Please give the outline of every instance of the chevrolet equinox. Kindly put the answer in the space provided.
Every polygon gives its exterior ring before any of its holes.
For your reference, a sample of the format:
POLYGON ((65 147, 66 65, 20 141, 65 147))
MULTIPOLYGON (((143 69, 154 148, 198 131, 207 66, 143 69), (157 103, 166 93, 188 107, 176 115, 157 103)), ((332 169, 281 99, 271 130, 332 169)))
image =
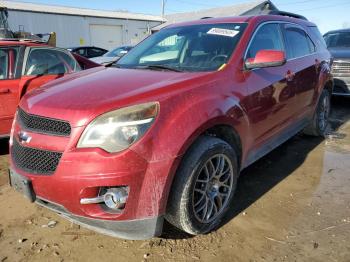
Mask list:
POLYGON ((130 239, 144 239, 161 235, 164 220, 192 235, 205 234, 217 228, 230 207, 235 204, 234 196, 240 171, 302 130, 308 135, 323 136, 327 126, 333 82, 330 72, 330 55, 315 24, 304 19, 279 15, 250 16, 206 19, 171 25, 144 40, 116 63, 105 67, 99 67, 75 73, 54 81, 25 95, 18 108, 11 132, 10 147, 10 182, 13 187, 33 201, 58 213, 69 220, 105 234, 130 239))

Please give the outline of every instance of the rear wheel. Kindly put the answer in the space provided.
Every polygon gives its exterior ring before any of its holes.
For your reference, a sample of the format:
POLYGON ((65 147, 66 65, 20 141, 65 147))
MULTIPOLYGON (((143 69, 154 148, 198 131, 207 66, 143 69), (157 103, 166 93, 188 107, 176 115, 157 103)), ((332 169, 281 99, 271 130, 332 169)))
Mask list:
POLYGON ((305 128, 303 132, 308 135, 315 136, 325 136, 331 109, 331 95, 329 91, 325 89, 324 89, 320 97, 312 122, 305 128))
POLYGON ((217 227, 228 209, 233 197, 236 187, 238 175, 237 155, 233 148, 223 140, 211 137, 200 137, 197 142, 193 145, 185 156, 180 166, 175 178, 169 198, 166 219, 172 224, 178 228, 192 235, 203 234, 211 231, 217 227))

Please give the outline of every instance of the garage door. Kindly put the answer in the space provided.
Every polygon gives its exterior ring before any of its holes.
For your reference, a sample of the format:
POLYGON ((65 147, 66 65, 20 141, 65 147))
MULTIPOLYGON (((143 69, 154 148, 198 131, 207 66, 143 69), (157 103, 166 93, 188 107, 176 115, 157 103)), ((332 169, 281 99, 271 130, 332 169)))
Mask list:
POLYGON ((122 26, 99 25, 90 25, 90 37, 91 45, 98 47, 104 48, 108 50, 114 49, 114 48, 119 46, 122 45, 122 26))

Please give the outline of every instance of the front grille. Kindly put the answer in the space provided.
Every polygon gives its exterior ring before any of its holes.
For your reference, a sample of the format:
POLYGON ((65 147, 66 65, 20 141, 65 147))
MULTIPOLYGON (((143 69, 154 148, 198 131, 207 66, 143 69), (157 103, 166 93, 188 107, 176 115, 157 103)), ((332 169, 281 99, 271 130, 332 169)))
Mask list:
POLYGON ((18 110, 18 119, 21 124, 25 129, 38 133, 48 134, 52 135, 63 136, 70 136, 71 131, 71 127, 69 123, 65 121, 54 119, 44 117, 40 116, 34 115, 29 114, 20 108, 18 110))
POLYGON ((348 62, 339 62, 335 61, 333 64, 332 69, 332 73, 335 74, 350 74, 350 61, 348 62))
POLYGON ((45 175, 50 175, 55 172, 61 158, 62 153, 58 152, 42 150, 26 147, 22 146, 15 138, 13 140, 12 151, 11 153, 14 164, 19 168, 29 173, 45 175))

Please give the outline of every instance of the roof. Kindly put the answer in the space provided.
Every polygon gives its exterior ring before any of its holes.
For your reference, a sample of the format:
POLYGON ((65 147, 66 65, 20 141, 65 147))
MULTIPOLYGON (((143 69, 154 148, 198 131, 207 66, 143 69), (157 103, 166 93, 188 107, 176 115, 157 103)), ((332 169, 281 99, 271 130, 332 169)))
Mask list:
POLYGON ((249 21, 252 17, 253 16, 234 16, 230 17, 220 17, 203 19, 188 21, 178 23, 174 23, 168 26, 168 28, 176 27, 181 26, 186 26, 202 24, 207 24, 226 23, 244 23, 249 21))
POLYGON ((1 1, 1 5, 8 8, 8 10, 22 11, 44 13, 61 14, 68 15, 87 16, 91 17, 112 18, 119 19, 142 20, 149 21, 162 22, 166 21, 162 17, 150 15, 134 13, 115 11, 98 10, 94 9, 76 8, 72 7, 60 6, 49 5, 29 3, 24 2, 10 1, 1 1))
POLYGON ((174 23, 176 23, 200 19, 204 17, 229 17, 243 15, 249 15, 263 13, 264 8, 268 8, 268 10, 278 10, 276 6, 272 2, 265 0, 253 0, 250 2, 242 3, 229 6, 225 6, 216 8, 206 9, 192 12, 169 14, 171 15, 166 15, 167 22, 161 25, 152 28, 152 30, 157 31, 164 27, 174 23))
POLYGON ((330 32, 325 33, 325 35, 332 33, 340 33, 344 32, 345 33, 350 32, 350 28, 345 28, 347 29, 341 29, 329 31, 330 32))
POLYGON ((309 21, 296 18, 287 16, 273 15, 252 15, 248 16, 241 16, 221 17, 204 19, 189 21, 178 23, 176 23, 169 25, 169 28, 180 26, 186 26, 202 24, 206 24, 227 23, 259 23, 267 21, 282 21, 293 22, 301 25, 308 26, 315 26, 315 24, 309 21))

